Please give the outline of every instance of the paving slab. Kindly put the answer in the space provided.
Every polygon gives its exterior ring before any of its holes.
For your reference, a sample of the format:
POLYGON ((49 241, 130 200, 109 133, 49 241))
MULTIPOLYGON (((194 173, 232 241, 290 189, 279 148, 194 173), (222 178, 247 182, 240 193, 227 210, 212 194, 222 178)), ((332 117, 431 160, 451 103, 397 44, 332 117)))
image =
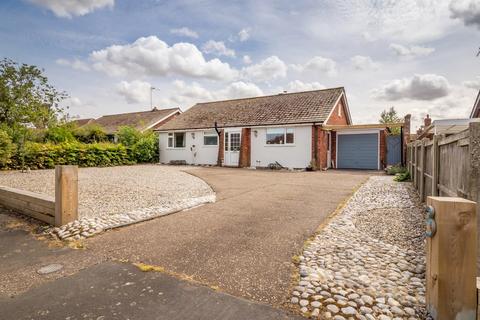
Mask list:
POLYGON ((229 319, 233 320, 248 319, 300 319, 300 318, 269 306, 252 302, 223 293, 204 286, 181 280, 160 272, 142 272, 136 267, 130 264, 108 262, 93 266, 79 272, 75 275, 44 284, 14 298, 0 300, 1 319, 72 320, 83 319, 105 320, 110 319, 180 319, 184 320, 193 319, 229 319))

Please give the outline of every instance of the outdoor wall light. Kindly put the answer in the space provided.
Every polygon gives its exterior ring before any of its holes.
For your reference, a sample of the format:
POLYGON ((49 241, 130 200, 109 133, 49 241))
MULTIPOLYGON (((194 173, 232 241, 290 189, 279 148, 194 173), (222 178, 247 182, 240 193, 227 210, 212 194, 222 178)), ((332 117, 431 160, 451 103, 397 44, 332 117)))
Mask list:
POLYGON ((193 131, 191 134, 192 139, 195 139, 195 134, 193 131))
POLYGON ((254 130, 254 136, 257 137, 258 135, 258 130, 254 130))

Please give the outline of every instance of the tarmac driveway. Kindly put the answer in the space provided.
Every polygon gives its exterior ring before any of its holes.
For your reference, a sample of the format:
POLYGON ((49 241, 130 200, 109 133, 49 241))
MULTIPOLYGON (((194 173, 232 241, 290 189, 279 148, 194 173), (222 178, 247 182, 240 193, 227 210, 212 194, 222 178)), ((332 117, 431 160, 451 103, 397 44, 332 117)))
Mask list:
MULTIPOLYGON (((304 242, 339 204, 346 200, 367 177, 368 173, 330 171, 326 172, 277 172, 242 169, 212 168, 189 168, 188 172, 205 180, 217 193, 217 202, 113 231, 85 240, 86 250, 72 250, 71 254, 62 252, 61 261, 65 266, 65 272, 61 275, 68 275, 102 262, 113 260, 127 261, 131 263, 140 262, 163 267, 168 271, 199 282, 233 295, 277 306, 287 302, 292 270, 292 257, 300 253, 304 242)), ((1 280, 6 281, 3 294, 10 294, 27 277, 34 285, 44 281, 41 277, 25 270, 6 272, 1 280)), ((58 254, 43 258, 43 262, 58 263, 58 254)))

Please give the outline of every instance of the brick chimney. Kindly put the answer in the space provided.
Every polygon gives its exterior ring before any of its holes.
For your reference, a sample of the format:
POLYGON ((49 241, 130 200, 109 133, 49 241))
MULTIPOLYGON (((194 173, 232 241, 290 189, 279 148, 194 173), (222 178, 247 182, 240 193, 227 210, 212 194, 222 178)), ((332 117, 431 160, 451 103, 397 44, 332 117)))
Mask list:
POLYGON ((427 113, 426 118, 424 118, 424 127, 425 129, 429 127, 431 125, 432 121, 432 120, 427 113))

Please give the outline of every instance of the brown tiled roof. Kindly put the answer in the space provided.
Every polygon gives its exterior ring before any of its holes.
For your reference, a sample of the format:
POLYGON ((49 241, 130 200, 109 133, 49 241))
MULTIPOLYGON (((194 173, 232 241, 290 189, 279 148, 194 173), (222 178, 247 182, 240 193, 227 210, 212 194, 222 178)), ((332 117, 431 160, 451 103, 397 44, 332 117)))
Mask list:
POLYGON ((70 122, 74 124, 78 127, 80 127, 90 123, 94 121, 94 119, 92 118, 87 118, 85 119, 79 119, 73 120, 70 122))
POLYGON ((158 129, 159 131, 174 130, 212 128, 216 120, 219 127, 254 126, 265 125, 293 124, 319 122, 318 123, 324 122, 334 107, 336 102, 344 91, 343 87, 294 93, 288 93, 268 96, 201 103, 197 104, 174 119, 163 125, 158 129))
POLYGON ((101 117, 92 122, 103 127, 107 134, 112 134, 116 132, 121 126, 130 126, 142 131, 147 129, 154 125, 163 119, 176 111, 180 111, 180 108, 171 108, 167 109, 155 109, 148 111, 136 112, 119 114, 107 115, 101 117))

